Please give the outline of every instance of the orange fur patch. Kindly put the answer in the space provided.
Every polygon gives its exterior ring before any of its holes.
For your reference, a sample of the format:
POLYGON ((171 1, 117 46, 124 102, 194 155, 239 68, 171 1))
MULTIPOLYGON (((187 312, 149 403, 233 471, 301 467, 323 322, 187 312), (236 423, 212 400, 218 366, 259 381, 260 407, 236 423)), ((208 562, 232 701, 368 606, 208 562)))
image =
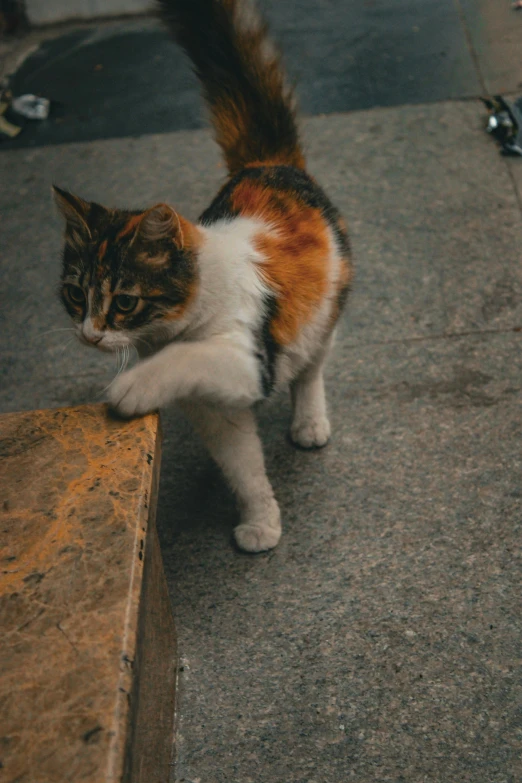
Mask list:
MULTIPOLYGON (((142 221, 152 212, 160 207, 164 207, 172 212, 172 239, 179 249, 195 250, 201 245, 202 239, 201 233, 194 224, 177 213, 167 205, 159 204, 138 215, 132 216, 116 237, 117 241, 131 234, 136 231, 142 221)), ((152 241, 162 237, 148 237, 152 241)), ((144 253, 142 261, 146 261, 144 253)))
MULTIPOLYGON (((280 150, 263 155, 264 150, 257 148, 254 153, 251 131, 256 122, 255 113, 243 98, 235 94, 226 96, 222 94, 217 101, 211 104, 211 114, 216 133, 216 140, 223 150, 229 172, 233 174, 250 164, 254 155, 262 161, 264 165, 289 165, 301 169, 305 169, 305 160, 297 138, 293 144, 281 144, 280 150)), ((283 78, 276 65, 276 60, 270 64, 265 62, 262 75, 258 75, 262 82, 262 88, 269 100, 277 104, 283 91, 283 78)), ((262 36, 258 31, 251 34, 243 32, 243 39, 239 42, 244 50, 244 56, 248 62, 252 57, 254 50, 261 47, 262 36)))
POLYGON ((192 290, 187 297, 184 302, 179 304, 174 307, 167 313, 163 317, 164 320, 169 321, 174 321, 178 320, 184 316, 188 309, 195 296, 195 294, 198 286, 194 286, 192 290))
POLYGON ((117 235, 116 239, 119 240, 135 231, 135 230, 141 221, 144 215, 140 213, 139 215, 135 215, 129 219, 129 220, 122 230, 117 235))
POLYGON ((301 165, 296 165, 298 161, 296 160, 294 163, 290 164, 286 156, 283 155, 279 157, 275 156, 274 157, 261 160, 257 160, 247 163, 244 167, 245 169, 254 168, 274 166, 287 165, 295 165, 296 168, 300 168, 305 169, 305 163, 303 157, 300 161, 301 165))
MULTIPOLYGON (((212 117, 216 132, 216 141, 223 150, 228 168, 231 174, 251 165, 248 159, 252 158, 250 124, 253 120, 245 106, 235 96, 228 99, 222 98, 211 107, 212 117)), ((283 149, 275 154, 269 154, 260 163, 256 162, 252 165, 289 165, 301 169, 305 169, 305 160, 300 148, 296 147, 288 149, 283 149)))
POLYGON ((341 261, 340 274, 337 283, 337 289, 339 293, 351 284, 353 277, 353 268, 348 258, 343 258, 341 261))
POLYGON ((258 267, 266 283, 275 293, 278 303, 278 311, 270 326, 271 336, 279 345, 288 345, 296 339, 300 330, 313 316, 326 293, 328 282, 328 260, 330 249, 328 227, 319 210, 300 204, 292 194, 275 191, 248 180, 242 180, 234 191, 232 205, 242 216, 259 217, 270 224, 274 233, 259 233, 255 239, 256 249, 264 256, 264 262, 258 267))
POLYGON ((103 240, 99 247, 97 255, 99 260, 101 261, 105 255, 107 248, 108 244, 107 240, 103 240))
POLYGON ((195 299, 198 289, 199 282, 197 274, 194 274, 194 277, 189 281, 184 284, 183 294, 184 300, 175 306, 164 316, 165 320, 175 321, 184 316, 190 306, 195 299))
POLYGON ((201 247, 203 240, 203 234, 193 223, 178 214, 179 226, 182 241, 181 248, 193 252, 197 251, 201 247))

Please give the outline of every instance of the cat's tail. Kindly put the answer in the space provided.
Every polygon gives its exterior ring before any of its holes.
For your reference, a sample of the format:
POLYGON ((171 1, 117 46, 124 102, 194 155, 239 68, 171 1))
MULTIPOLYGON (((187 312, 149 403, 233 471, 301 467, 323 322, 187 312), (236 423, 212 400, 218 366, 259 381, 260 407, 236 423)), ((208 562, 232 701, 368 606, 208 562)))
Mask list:
POLYGON ((176 40, 186 52, 202 85, 204 96, 209 106, 218 144, 222 149, 231 175, 252 163, 285 164, 304 169, 304 158, 299 139, 292 92, 285 84, 280 59, 267 36, 267 24, 258 16, 251 0, 157 0, 161 15, 176 40))

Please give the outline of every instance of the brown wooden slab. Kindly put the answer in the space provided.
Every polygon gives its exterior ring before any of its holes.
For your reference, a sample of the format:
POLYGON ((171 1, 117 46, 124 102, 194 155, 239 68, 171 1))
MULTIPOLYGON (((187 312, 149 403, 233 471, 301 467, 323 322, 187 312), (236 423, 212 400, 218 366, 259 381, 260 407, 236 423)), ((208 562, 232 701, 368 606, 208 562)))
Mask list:
POLYGON ((103 405, 0 416, 0 779, 15 783, 42 783, 132 781, 167 782, 172 742, 175 675, 175 637, 154 520, 162 443, 157 415, 126 422, 110 419, 103 405))

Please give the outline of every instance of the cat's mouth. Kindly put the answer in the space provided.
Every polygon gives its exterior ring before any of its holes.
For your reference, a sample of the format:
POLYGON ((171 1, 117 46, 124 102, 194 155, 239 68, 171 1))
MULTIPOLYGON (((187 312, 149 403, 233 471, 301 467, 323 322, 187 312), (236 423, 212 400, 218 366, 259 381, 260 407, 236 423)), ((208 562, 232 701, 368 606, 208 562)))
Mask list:
POLYGON ((118 337, 116 340, 112 335, 105 333, 101 335, 91 336, 87 337, 83 332, 79 330, 77 335, 81 343, 91 348, 96 348, 96 349, 106 353, 115 353, 119 350, 131 345, 131 341, 127 338, 118 337))

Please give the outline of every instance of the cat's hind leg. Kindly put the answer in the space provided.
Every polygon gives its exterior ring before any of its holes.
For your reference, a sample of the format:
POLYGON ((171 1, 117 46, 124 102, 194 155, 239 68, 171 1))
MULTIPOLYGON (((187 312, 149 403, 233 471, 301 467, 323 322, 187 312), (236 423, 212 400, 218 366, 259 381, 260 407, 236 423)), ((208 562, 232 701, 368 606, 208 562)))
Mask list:
POLYGON ((315 362, 307 367, 300 374, 292 383, 290 387, 293 412, 293 418, 290 430, 290 436, 293 443, 302 448, 308 449, 324 447, 328 442, 331 434, 331 429, 327 414, 323 372, 327 350, 325 350, 315 362))
POLYGON ((222 470, 227 480, 237 497, 242 522, 234 529, 234 536, 237 544, 243 551, 258 552, 268 550, 276 546, 281 536, 280 512, 266 473, 261 442, 258 435, 254 413, 249 409, 217 409, 203 403, 194 403, 183 401, 182 407, 213 457, 222 470))

